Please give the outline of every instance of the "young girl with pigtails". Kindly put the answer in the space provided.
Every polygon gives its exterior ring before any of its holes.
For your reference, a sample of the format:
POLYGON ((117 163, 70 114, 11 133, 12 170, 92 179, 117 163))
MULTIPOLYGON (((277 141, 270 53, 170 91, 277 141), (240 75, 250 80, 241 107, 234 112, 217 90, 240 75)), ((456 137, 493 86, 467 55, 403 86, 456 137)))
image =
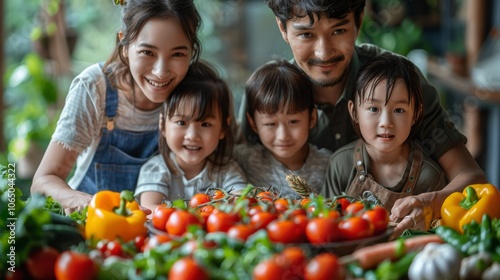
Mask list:
POLYGON ((192 65, 187 75, 165 102, 160 115, 160 154, 153 157, 141 168, 135 195, 139 199, 141 206, 153 210, 166 200, 189 199, 197 193, 204 193, 209 187, 223 189, 234 194, 245 188, 247 184, 247 179, 238 164, 231 158, 233 147, 233 135, 230 124, 235 120, 231 118, 232 108, 231 93, 227 85, 210 65, 202 60, 192 65))

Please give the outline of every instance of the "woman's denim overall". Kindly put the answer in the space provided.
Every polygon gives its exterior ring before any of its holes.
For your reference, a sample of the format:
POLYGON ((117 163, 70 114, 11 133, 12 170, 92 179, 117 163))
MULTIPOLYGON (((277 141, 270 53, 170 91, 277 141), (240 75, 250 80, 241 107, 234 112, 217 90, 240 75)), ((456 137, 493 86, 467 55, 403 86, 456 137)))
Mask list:
POLYGON ((116 115, 118 104, 118 94, 117 90, 111 87, 106 77, 106 97, 105 112, 108 120, 108 124, 106 128, 102 128, 102 136, 93 159, 85 176, 77 189, 90 194, 94 194, 100 190, 111 190, 115 191, 128 190, 134 191, 141 166, 153 155, 158 151, 158 139, 159 133, 158 129, 152 131, 136 132, 127 131, 114 128, 113 120, 116 115))

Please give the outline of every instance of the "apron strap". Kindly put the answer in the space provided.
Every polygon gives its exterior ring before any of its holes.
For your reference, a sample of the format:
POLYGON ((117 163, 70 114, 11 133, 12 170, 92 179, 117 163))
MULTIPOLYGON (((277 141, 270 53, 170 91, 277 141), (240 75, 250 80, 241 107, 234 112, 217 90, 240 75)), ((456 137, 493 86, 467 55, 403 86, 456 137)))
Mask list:
MULTIPOLYGON (((105 76, 106 82, 106 92, 105 109, 105 113, 107 117, 107 121, 106 128, 110 131, 114 129, 114 118, 115 118, 118 106, 118 94, 116 89, 112 87, 107 76, 105 76)), ((103 63, 101 62, 98 64, 102 67, 103 67, 103 63)))
POLYGON ((412 143, 411 145, 413 149, 413 158, 412 163, 406 183, 401 192, 412 193, 413 193, 414 189, 415 186, 418 180, 421 169, 421 166, 423 162, 423 153, 419 146, 412 143))
POLYGON ((354 159, 355 167, 359 174, 361 174, 359 177, 360 180, 363 181, 366 179, 366 173, 365 166, 364 166, 362 153, 363 149, 363 143, 361 139, 359 139, 356 144, 354 150, 354 159))

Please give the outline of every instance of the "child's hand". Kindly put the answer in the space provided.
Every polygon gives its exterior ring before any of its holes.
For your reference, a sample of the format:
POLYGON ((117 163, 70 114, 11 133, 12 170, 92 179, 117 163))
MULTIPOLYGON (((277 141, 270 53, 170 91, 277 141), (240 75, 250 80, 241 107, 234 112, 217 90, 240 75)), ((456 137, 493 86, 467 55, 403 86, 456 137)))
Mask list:
POLYGON ((152 210, 141 205, 140 204, 140 209, 147 215, 149 216, 152 212, 152 210))

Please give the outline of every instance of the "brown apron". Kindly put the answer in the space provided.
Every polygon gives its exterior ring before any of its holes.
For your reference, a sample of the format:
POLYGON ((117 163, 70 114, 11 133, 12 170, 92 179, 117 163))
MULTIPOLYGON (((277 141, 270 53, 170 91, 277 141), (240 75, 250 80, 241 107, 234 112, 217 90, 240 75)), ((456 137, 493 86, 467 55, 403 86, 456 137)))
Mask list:
POLYGON ((363 160, 363 154, 364 146, 362 140, 359 140, 356 145, 354 151, 354 160, 357 171, 355 178, 347 190, 347 195, 357 197, 361 197, 370 201, 380 204, 390 211, 392 208, 396 200, 413 194, 422 165, 423 159, 423 155, 421 150, 417 145, 412 145, 413 149, 413 157, 408 177, 404 176, 402 180, 407 180, 401 192, 394 192, 377 183, 370 174, 366 172, 363 160))

